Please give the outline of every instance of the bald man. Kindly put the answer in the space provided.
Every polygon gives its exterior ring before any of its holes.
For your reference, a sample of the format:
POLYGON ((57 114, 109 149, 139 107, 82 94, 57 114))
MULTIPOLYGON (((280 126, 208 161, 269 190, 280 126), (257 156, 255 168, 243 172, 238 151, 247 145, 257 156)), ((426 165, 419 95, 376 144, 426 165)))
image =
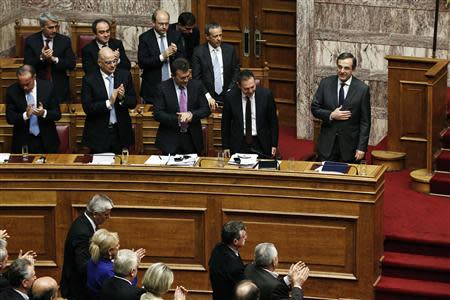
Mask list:
POLYGON ((259 300, 260 296, 260 291, 256 284, 254 283, 250 280, 243 280, 236 286, 235 299, 238 300, 259 300))
POLYGON ((136 96, 132 81, 131 73, 127 70, 117 68, 118 60, 113 50, 108 47, 104 47, 99 52, 99 56, 98 61, 99 69, 86 75, 83 79, 81 96, 83 109, 86 114, 82 143, 89 148, 91 153, 112 152, 118 154, 123 148, 127 148, 133 144, 134 140, 130 116, 128 110, 134 109, 137 103, 136 96))
POLYGON ((50 277, 40 277, 34 281, 34 283, 32 287, 32 299, 35 300, 56 300, 57 298, 57 294, 58 286, 57 281, 50 277))

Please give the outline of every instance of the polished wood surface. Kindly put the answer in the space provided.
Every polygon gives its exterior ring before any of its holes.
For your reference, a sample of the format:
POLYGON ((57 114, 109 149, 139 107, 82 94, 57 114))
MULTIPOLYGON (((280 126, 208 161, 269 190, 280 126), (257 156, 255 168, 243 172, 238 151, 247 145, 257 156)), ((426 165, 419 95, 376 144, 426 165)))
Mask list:
POLYGON ((388 64, 388 151, 406 152, 406 167, 411 169, 426 168, 430 174, 433 168, 433 160, 436 153, 441 147, 440 140, 442 131, 448 127, 446 116, 447 98, 447 68, 449 60, 399 56, 386 56, 388 64))
POLYGON ((147 253, 140 268, 139 278, 151 263, 161 261, 167 263, 175 272, 175 285, 181 284, 190 290, 189 299, 211 299, 211 292, 207 271, 210 252, 220 238, 221 224, 233 219, 243 220, 247 226, 248 240, 240 253, 246 263, 251 262, 255 245, 261 242, 274 242, 278 249, 280 262, 278 272, 286 273, 291 263, 302 260, 308 264, 311 270, 310 276, 303 288, 307 297, 373 299, 373 285, 380 274, 379 262, 382 255, 383 236, 382 214, 385 167, 368 165, 366 176, 321 174, 311 170, 313 162, 281 162, 281 171, 244 169, 233 166, 219 167, 215 158, 203 158, 196 167, 143 166, 147 156, 130 156, 128 165, 120 165, 118 158, 115 165, 97 165, 74 163, 77 155, 56 155, 46 155, 46 164, 35 163, 14 163, 0 164, 0 228, 7 229, 11 236, 8 247, 11 257, 16 257, 19 250, 32 248, 38 252, 37 276, 50 275, 59 279, 63 258, 63 245, 70 224, 84 209, 87 201, 94 193, 106 193, 115 203, 111 218, 103 226, 119 233, 121 248, 146 247, 147 253))

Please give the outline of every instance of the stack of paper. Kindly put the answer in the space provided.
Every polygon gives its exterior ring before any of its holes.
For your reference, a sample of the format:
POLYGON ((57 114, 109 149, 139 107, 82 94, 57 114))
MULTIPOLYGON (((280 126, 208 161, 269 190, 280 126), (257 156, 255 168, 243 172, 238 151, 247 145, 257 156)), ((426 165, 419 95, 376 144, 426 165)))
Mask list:
POLYGON ((8 161, 10 157, 10 153, 0 153, 0 163, 4 163, 8 162, 8 161))
POLYGON ((228 162, 228 164, 234 165, 238 165, 242 167, 247 167, 251 168, 255 166, 257 164, 258 160, 258 155, 256 154, 248 154, 236 153, 231 156, 231 157, 228 162))
POLYGON ((113 153, 101 153, 97 154, 94 154, 92 160, 93 161, 89 164, 99 164, 110 165, 115 163, 115 154, 113 153))
POLYGON ((156 165, 185 166, 193 166, 198 162, 199 158, 197 154, 186 154, 184 155, 179 154, 175 155, 164 156, 160 155, 153 155, 151 156, 146 160, 145 164, 150 165, 156 165))

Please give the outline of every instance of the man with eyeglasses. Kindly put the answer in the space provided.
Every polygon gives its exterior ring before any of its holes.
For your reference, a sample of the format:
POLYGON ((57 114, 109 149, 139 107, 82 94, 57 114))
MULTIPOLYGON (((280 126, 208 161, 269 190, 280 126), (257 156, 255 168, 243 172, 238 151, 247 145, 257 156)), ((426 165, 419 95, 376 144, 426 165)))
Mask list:
POLYGON ((66 71, 75 69, 76 61, 74 53, 72 50, 70 38, 64 35, 58 33, 59 26, 57 17, 48 12, 40 14, 39 21, 42 30, 29 36, 25 41, 24 52, 24 64, 32 65, 36 70, 38 79, 50 80, 53 84, 55 92, 55 100, 59 103, 68 101, 70 96, 69 79, 66 71))
POLYGON ((167 11, 161 10, 156 10, 152 16, 153 28, 147 31, 139 36, 138 55, 138 62, 139 66, 142 70, 141 96, 146 103, 153 103, 156 95, 156 88, 161 82, 170 78, 170 63, 178 57, 184 57, 184 52, 181 34, 177 31, 169 31, 169 26, 170 16, 167 11))
POLYGON ((19 258, 14 261, 10 266, 7 273, 9 282, 11 286, 0 294, 0 300, 29 300, 28 294, 31 290, 33 284, 36 279, 35 271, 33 262, 25 258, 19 258))
POLYGON ((133 134, 130 115, 128 110, 135 108, 137 102, 130 71, 116 68, 118 62, 113 50, 108 47, 100 49, 98 61, 99 69, 87 75, 83 78, 82 85, 81 97, 83 109, 86 114, 82 143, 90 149, 90 153, 97 153, 112 152, 117 154, 121 153, 123 148, 127 148, 134 143, 133 134))
POLYGON ((96 19, 92 24, 92 30, 95 35, 95 39, 82 48, 82 63, 84 72, 87 74, 97 70, 99 66, 97 62, 98 60, 98 53, 101 48, 107 47, 111 48, 114 52, 115 58, 118 62, 117 68, 128 70, 132 69, 131 68, 131 64, 125 52, 124 46, 120 40, 111 37, 111 26, 109 21, 105 19, 96 19))
POLYGON ((114 205, 112 200, 106 195, 98 194, 93 196, 86 206, 86 211, 79 216, 72 224, 67 234, 64 249, 64 260, 61 281, 61 296, 70 300, 80 300, 89 299, 86 291, 87 269, 87 264, 90 258, 89 248, 90 240, 94 233, 105 221, 109 219, 111 211, 114 205))

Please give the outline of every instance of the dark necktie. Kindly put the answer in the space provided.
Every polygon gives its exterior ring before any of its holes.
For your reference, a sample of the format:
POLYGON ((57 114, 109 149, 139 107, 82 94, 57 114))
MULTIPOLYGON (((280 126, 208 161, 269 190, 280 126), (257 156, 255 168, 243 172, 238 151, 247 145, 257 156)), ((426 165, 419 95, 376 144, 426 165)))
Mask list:
POLYGON ((342 106, 345 98, 344 95, 344 86, 347 84, 344 82, 340 82, 341 86, 339 90, 339 93, 338 106, 342 106))
MULTIPOLYGON (((47 62, 47 66, 46 67, 44 79, 52 81, 52 68, 51 63, 47 62)), ((49 44, 51 40, 52 39, 45 39, 45 43, 44 50, 46 50, 50 49, 49 44)))
POLYGON ((251 107, 251 102, 249 98, 250 97, 246 97, 246 104, 245 123, 246 127, 245 132, 245 140, 247 144, 251 144, 252 142, 252 126, 251 107))

